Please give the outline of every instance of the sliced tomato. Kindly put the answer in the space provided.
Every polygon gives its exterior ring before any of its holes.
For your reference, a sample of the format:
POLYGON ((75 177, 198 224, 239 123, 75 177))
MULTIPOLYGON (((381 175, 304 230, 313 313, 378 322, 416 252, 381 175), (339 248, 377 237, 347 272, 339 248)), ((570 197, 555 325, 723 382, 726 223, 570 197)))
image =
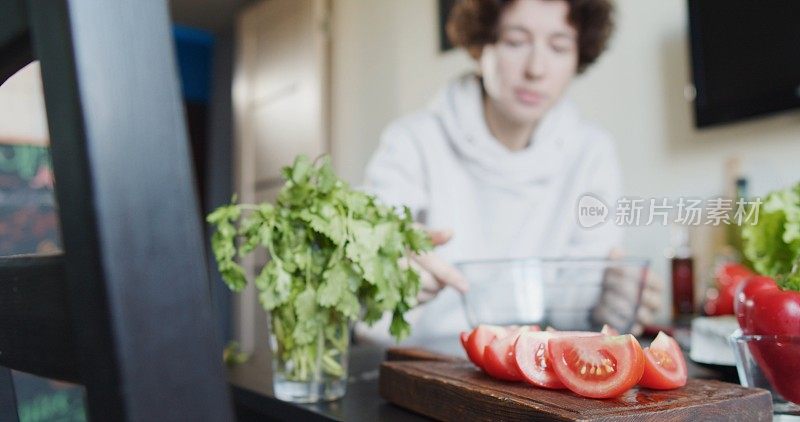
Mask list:
POLYGON ((509 381, 521 381, 524 379, 522 374, 517 367, 514 357, 514 346, 517 340, 522 333, 528 332, 528 327, 522 327, 503 337, 498 337, 487 346, 485 348, 483 360, 483 369, 491 376, 498 379, 509 381))
POLYGON ((565 388, 553 371, 547 355, 547 348, 548 340, 556 336, 556 333, 546 332, 532 332, 522 333, 514 344, 514 358, 517 368, 523 377, 525 381, 536 386, 553 389, 560 389, 565 388))
POLYGON ((465 352, 467 352, 468 348, 468 341, 470 333, 465 332, 461 332, 460 335, 460 339, 463 349, 464 347, 465 352))
POLYGON ((663 390, 668 389, 672 389, 684 386, 687 381, 687 366, 682 352, 677 342, 672 338, 663 332, 659 332, 655 339, 648 348, 644 348, 645 364, 645 369, 639 384, 644 387, 663 390))
POLYGON ((600 333, 605 335, 616 336, 620 335, 619 331, 616 329, 607 324, 604 324, 600 332, 600 333))
POLYGON ((552 331, 551 334, 554 334, 558 337, 579 337, 594 336, 598 336, 602 334, 597 332, 591 331, 552 331))
POLYGON ((644 355, 639 343, 631 334, 619 336, 563 337, 556 337, 548 340, 548 355, 554 371, 559 379, 568 389, 582 396, 594 398, 605 398, 616 397, 635 385, 640 379, 644 370, 644 355))
POLYGON ((545 332, 532 332, 522 333, 517 340, 514 347, 514 360, 517 367, 526 382, 536 386, 553 389, 560 389, 565 388, 554 372, 552 368, 547 351, 548 340, 557 337, 582 336, 598 336, 602 334, 591 332, 579 332, 575 331, 567 332, 545 332))
POLYGON ((507 330, 503 327, 490 325, 480 325, 474 329, 467 339, 466 350, 469 358, 474 364, 480 368, 483 368, 483 356, 485 347, 498 337, 503 337, 507 334, 507 330))

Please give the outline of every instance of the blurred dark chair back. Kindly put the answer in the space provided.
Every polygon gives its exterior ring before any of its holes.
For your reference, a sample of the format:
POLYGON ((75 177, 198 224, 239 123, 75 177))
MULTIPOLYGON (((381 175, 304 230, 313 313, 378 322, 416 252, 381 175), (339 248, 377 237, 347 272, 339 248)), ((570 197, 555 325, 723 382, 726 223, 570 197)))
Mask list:
POLYGON ((231 406, 222 363, 221 346, 214 330, 202 233, 175 61, 166 0, 128 1, 86 0, 0 0, 0 84, 33 59, 40 60, 51 144, 51 151, 64 254, 45 256, 0 257, 0 421, 18 420, 10 368, 83 385, 86 389, 89 419, 99 421, 232 420, 231 406))

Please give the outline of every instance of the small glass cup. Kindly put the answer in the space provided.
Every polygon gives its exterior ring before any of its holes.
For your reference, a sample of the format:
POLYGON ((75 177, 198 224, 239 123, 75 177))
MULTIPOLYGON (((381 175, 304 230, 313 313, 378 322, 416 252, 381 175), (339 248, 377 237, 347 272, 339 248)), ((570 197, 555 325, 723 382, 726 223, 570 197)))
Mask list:
POLYGON ((272 322, 270 320, 270 348, 272 355, 273 394, 277 399, 298 403, 310 403, 335 400, 343 397, 346 392, 348 373, 348 365, 351 324, 347 322, 326 326, 320 330, 314 342, 301 350, 294 348, 295 354, 287 350, 276 335, 272 322))
POLYGON ((770 335, 743 335, 740 329, 729 338, 736 361, 736 365, 741 384, 746 387, 761 388, 771 391, 773 399, 774 414, 800 415, 800 368, 800 336, 770 335))

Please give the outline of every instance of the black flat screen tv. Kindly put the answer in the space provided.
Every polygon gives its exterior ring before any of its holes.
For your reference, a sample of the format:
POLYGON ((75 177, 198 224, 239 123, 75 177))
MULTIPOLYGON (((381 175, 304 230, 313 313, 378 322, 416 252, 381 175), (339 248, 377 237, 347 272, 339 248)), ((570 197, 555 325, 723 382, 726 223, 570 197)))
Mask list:
POLYGON ((701 128, 794 109, 800 108, 800 0, 688 0, 690 40, 693 79, 695 90, 695 125, 701 128))

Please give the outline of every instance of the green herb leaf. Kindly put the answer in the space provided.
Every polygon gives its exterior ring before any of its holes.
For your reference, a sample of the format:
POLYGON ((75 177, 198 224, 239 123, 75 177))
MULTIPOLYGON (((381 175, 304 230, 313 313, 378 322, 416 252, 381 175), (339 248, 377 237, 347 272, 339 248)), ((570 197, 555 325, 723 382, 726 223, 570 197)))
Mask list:
POLYGON ((315 340, 318 333, 318 317, 316 298, 316 292, 311 286, 307 286, 305 290, 297 296, 294 302, 297 319, 298 322, 294 329, 293 336, 296 342, 301 345, 310 343, 315 340))

